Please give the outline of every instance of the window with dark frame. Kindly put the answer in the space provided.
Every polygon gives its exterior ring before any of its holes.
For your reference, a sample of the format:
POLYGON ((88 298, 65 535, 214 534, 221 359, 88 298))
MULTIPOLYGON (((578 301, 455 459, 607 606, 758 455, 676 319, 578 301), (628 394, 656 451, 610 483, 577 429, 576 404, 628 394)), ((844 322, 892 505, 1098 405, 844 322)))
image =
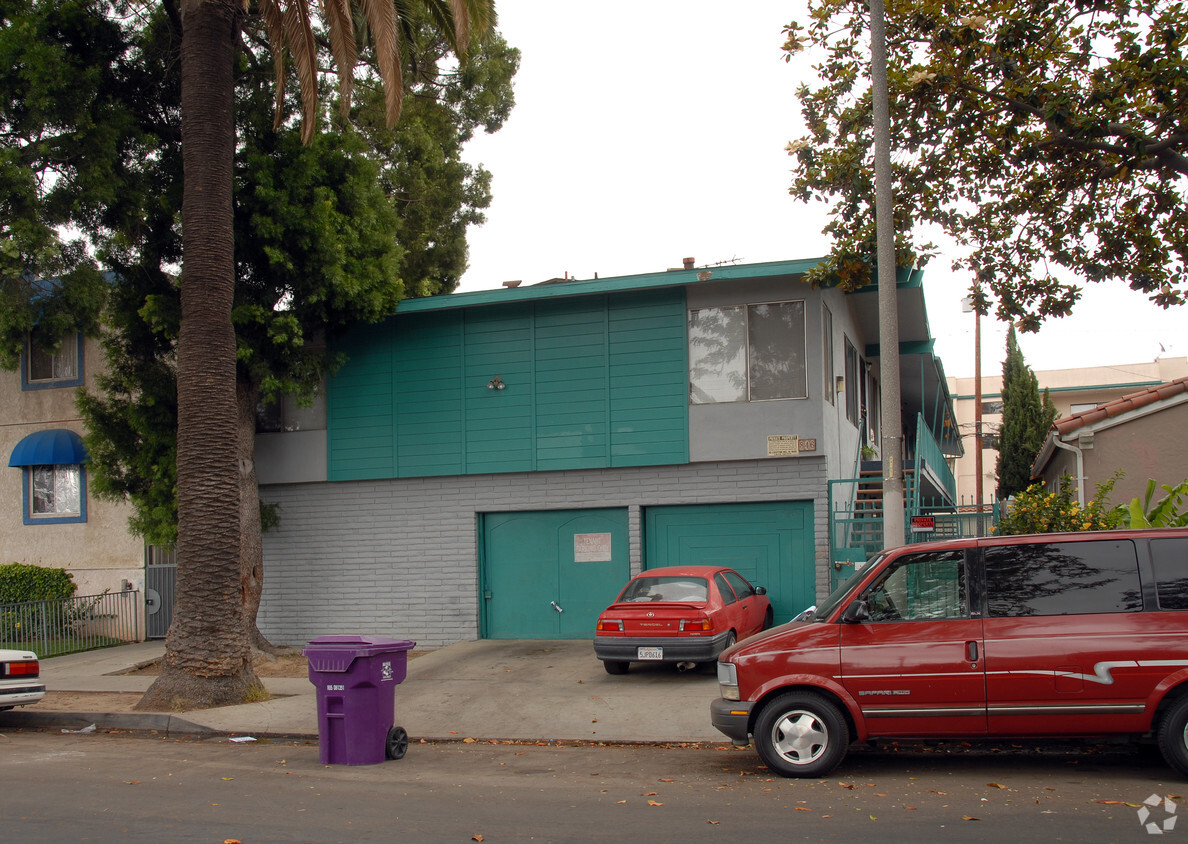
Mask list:
POLYGON ((824 388, 823 393, 827 401, 831 404, 835 403, 836 386, 835 381, 835 369, 833 351, 833 324, 831 312, 827 305, 822 304, 822 355, 824 388))
POLYGON ((688 312, 690 403, 700 404, 808 398, 806 355, 805 306, 803 299, 794 301, 693 309, 688 312))
POLYGON ((22 369, 22 389, 33 389, 81 386, 83 382, 82 373, 82 336, 77 333, 70 333, 62 337, 56 348, 40 341, 35 332, 26 337, 22 369))
POLYGON ((859 391, 858 387, 859 371, 859 357, 855 347, 846 336, 844 345, 845 357, 845 380, 844 384, 846 407, 846 418, 855 425, 860 424, 859 411, 859 391))

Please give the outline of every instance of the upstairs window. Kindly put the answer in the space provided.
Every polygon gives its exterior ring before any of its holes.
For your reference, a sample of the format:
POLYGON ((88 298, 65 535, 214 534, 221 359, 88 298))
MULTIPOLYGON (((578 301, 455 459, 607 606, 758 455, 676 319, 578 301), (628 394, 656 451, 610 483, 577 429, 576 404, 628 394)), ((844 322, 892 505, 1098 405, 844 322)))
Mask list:
POLYGON ((830 404, 834 404, 836 391, 834 355, 833 346, 834 340, 832 315, 830 309, 822 304, 822 352, 824 383, 823 395, 830 404))
POLYGON ((844 384, 847 419, 857 427, 860 423, 859 379, 860 375, 859 358, 856 348, 848 337, 844 338, 845 368, 844 384))
POLYGON ((773 303, 689 310, 688 331, 690 370, 690 403, 697 404, 757 401, 808 397, 807 382, 805 331, 805 305, 803 301, 773 303))
POLYGON ((82 386, 83 382, 83 339, 81 334, 73 333, 62 337, 56 349, 40 341, 34 333, 27 336, 22 363, 22 389, 40 389, 82 386))

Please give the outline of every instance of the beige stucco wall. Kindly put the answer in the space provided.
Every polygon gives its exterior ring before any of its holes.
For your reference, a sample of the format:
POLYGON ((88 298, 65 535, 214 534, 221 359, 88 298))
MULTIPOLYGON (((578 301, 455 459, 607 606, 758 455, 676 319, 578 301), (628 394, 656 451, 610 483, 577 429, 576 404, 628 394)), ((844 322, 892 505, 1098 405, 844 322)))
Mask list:
MULTIPOLYGON (((0 371, 0 501, 0 563, 18 562, 71 570, 80 595, 100 594, 103 590, 120 591, 126 580, 143 592, 143 544, 128 532, 129 504, 99 501, 88 489, 86 497, 87 519, 85 523, 24 525, 22 488, 25 474, 21 468, 8 466, 8 458, 21 438, 40 429, 66 428, 80 434, 86 433, 74 403, 75 387, 22 391, 20 372, 0 371)), ((84 373, 88 387, 93 387, 94 375, 103 364, 98 344, 90 340, 85 345, 84 373)))

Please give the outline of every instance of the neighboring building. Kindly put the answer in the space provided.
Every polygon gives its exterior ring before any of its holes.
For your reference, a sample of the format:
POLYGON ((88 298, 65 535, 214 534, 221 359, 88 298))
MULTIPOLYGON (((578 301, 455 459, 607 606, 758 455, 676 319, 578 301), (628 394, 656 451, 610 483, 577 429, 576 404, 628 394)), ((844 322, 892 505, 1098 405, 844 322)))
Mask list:
POLYGON ((8 457, 4 481, 0 485, 0 563, 18 562, 70 570, 80 596, 130 588, 143 589, 144 553, 142 541, 128 532, 129 506, 98 500, 88 492, 87 457, 80 437, 85 431, 74 401, 78 386, 93 387, 93 377, 103 364, 100 345, 79 335, 67 337, 56 354, 27 343, 18 371, 0 371, 0 393, 4 398, 0 412, 0 452, 8 457))
MULTIPOLYGON (((812 260, 682 270, 600 280, 558 282, 405 301, 384 323, 352 331, 331 348, 347 357, 314 409, 287 406, 256 439, 261 500, 279 506, 280 527, 264 535, 265 577, 259 627, 272 641, 296 644, 327 633, 398 635, 431 647, 474 638, 590 638, 595 618, 634 572, 664 563, 722 562, 768 589, 778 620, 785 620, 827 594, 848 541, 831 532, 831 501, 852 508, 855 486, 830 482, 858 477, 862 445, 879 443, 878 288, 848 294, 803 283, 812 260)), ((919 272, 897 284, 905 458, 936 496, 953 501, 944 456, 960 446, 942 367, 933 355, 919 272)))
POLYGON ((1188 429, 1188 375, 1072 414, 1054 424, 1032 468, 1033 476, 1041 478, 1049 488, 1055 489, 1065 473, 1074 479, 1081 504, 1093 498, 1098 484, 1110 480, 1120 469, 1122 473, 1109 497, 1110 503, 1121 504, 1145 495, 1149 479, 1162 484, 1177 485, 1188 478, 1188 448, 1184 448, 1184 434, 1188 429))
MULTIPOLYGON (((1047 389, 1061 419, 1122 397, 1137 390, 1159 385, 1188 375, 1188 357, 1159 358, 1153 362, 1109 366, 1035 371, 1040 391, 1047 389)), ((966 443, 965 453, 954 465, 959 503, 968 505, 976 502, 977 491, 975 441, 975 379, 971 377, 949 378, 949 385, 961 434, 966 443)), ((998 452, 994 445, 1002 420, 1001 374, 982 377, 982 474, 983 500, 988 504, 995 500, 997 484, 996 467, 998 452)))

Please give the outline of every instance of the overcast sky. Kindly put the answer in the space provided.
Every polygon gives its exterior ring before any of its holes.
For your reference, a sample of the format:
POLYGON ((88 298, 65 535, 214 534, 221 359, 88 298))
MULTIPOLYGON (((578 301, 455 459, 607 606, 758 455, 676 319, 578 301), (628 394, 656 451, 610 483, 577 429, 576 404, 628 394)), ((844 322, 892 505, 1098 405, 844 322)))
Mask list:
MULTIPOLYGON (((459 290, 496 288, 509 279, 529 284, 556 277, 600 278, 663 270, 693 256, 698 266, 723 262, 757 262, 818 257, 828 252, 823 205, 799 203, 788 194, 791 162, 783 147, 803 133, 794 90, 809 78, 811 59, 783 62, 781 28, 803 8, 801 0, 744 0, 726 5, 718 0, 606 0, 596 5, 528 0, 498 0, 499 27, 508 42, 523 52, 515 84, 517 105, 501 132, 473 140, 466 157, 492 171, 494 199, 485 226, 470 228, 470 265, 459 290)), ((1134 363, 1188 354, 1188 310, 1165 312, 1122 286, 1093 285, 1072 316, 1019 339, 1027 362, 1035 370, 1134 363)), ((961 311, 970 279, 951 273, 943 253, 926 267, 924 279, 931 328, 947 375, 972 376, 974 368, 973 315, 961 311)), ((982 319, 982 374, 1000 374, 1006 330, 993 319, 982 319)))

